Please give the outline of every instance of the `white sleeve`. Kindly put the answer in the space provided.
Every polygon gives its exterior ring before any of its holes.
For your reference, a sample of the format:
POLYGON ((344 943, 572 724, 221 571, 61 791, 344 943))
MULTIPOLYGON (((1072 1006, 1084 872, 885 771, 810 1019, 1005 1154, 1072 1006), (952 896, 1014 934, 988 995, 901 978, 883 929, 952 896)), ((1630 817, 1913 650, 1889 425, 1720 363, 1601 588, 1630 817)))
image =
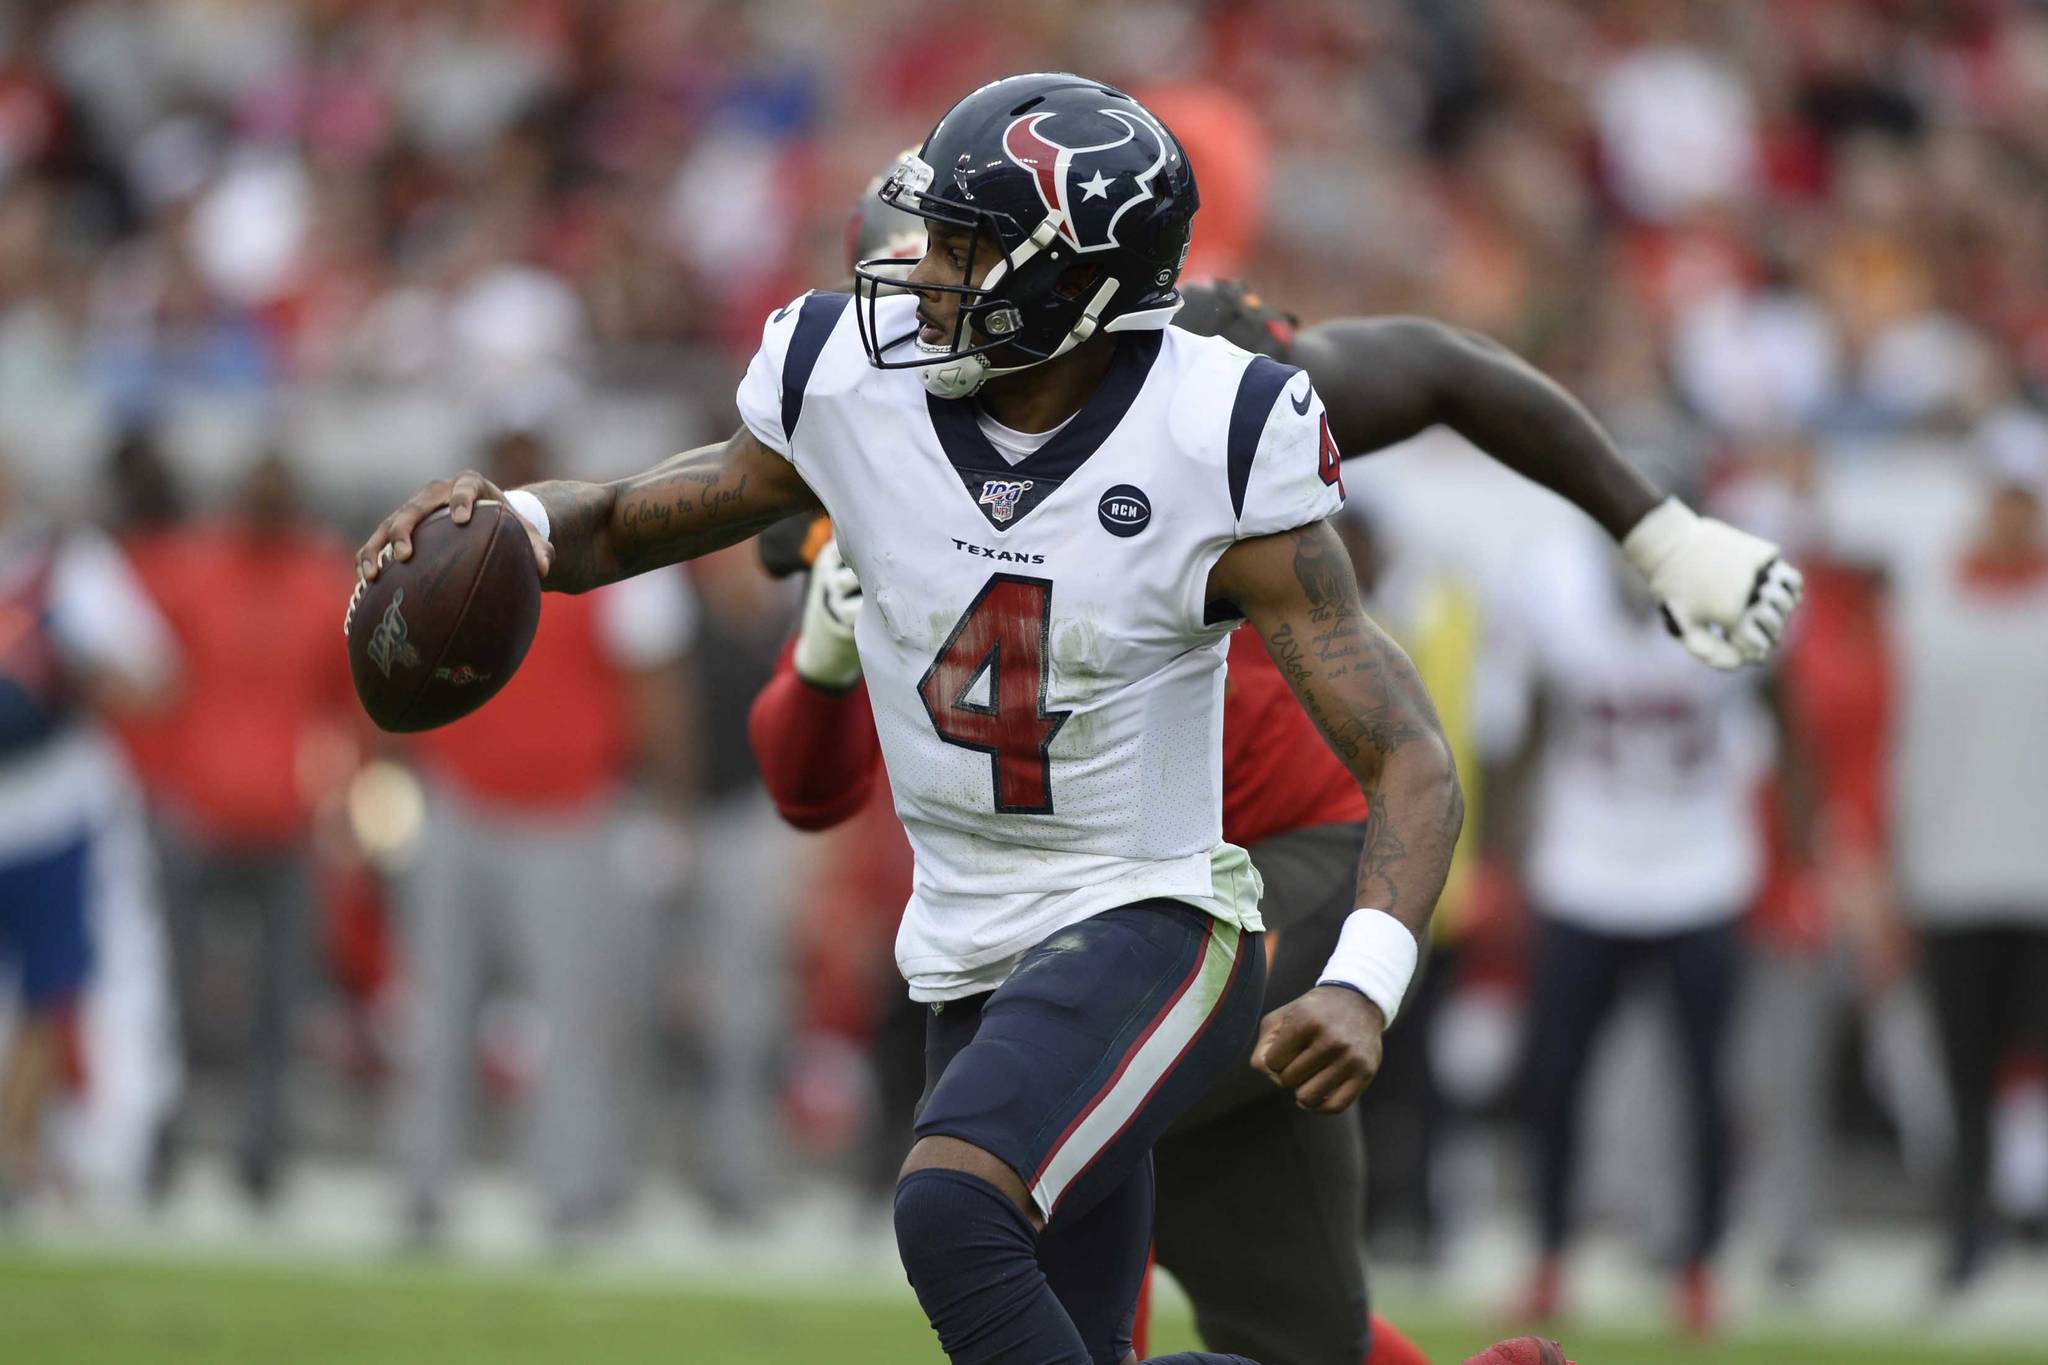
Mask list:
POLYGON ((1482 658, 1474 689, 1475 731, 1480 751, 1489 760, 1506 760, 1520 749, 1535 718, 1535 702, 1554 679, 1573 675, 1588 666, 1576 652, 1582 633, 1572 628, 1580 602, 1612 589, 1607 580, 1615 551, 1603 534, 1588 523, 1522 534, 1491 583, 1482 658))
POLYGON ((177 647, 165 622, 119 549, 99 531, 81 530, 67 535, 52 567, 51 592, 52 631, 68 659, 87 668, 119 674, 138 686, 151 689, 167 683, 175 665, 177 647))
POLYGON ((1514 756, 1524 743, 1531 724, 1540 673, 1531 617, 1527 613, 1532 595, 1524 590, 1525 578, 1495 582, 1487 596, 1481 647, 1473 678, 1472 715, 1475 746, 1483 760, 1503 763, 1514 756))
POLYGON ((597 627, 604 650, 614 662, 627 669, 645 670, 671 663, 686 653, 695 640, 698 624, 698 604, 685 572, 672 566, 624 579, 600 589, 595 606, 597 627))
POLYGON ((764 326, 761 345, 751 360, 737 392, 737 407, 744 424, 760 442, 788 459, 791 455, 789 435, 785 430, 783 380, 788 352, 807 295, 797 298, 769 316, 764 326))
MULTIPOLYGON (((1285 532, 1326 519, 1341 509, 1344 499, 1338 452, 1328 433, 1323 404, 1304 371, 1288 371, 1256 431, 1256 442, 1237 511, 1237 535, 1241 538, 1285 532)), ((1233 411, 1233 444, 1241 444, 1260 415, 1255 411, 1233 411)), ((1249 375, 1239 395, 1242 403, 1268 390, 1249 375)))

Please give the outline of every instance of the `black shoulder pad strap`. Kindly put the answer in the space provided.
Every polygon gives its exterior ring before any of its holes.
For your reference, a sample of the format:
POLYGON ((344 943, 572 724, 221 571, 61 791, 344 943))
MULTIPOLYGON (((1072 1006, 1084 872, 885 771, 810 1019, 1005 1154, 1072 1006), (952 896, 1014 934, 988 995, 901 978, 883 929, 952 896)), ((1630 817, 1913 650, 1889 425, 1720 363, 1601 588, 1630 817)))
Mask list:
POLYGON ((1255 356, 1242 373, 1228 426, 1227 447, 1228 478, 1234 516, 1241 516, 1253 463, 1266 422, 1280 393, 1294 376, 1303 372, 1299 368, 1282 364, 1266 356, 1255 356))
POLYGON ((818 291, 805 296, 784 360, 782 378, 782 428, 784 441, 792 441, 801 412, 806 387, 824 346, 850 299, 850 294, 818 291))

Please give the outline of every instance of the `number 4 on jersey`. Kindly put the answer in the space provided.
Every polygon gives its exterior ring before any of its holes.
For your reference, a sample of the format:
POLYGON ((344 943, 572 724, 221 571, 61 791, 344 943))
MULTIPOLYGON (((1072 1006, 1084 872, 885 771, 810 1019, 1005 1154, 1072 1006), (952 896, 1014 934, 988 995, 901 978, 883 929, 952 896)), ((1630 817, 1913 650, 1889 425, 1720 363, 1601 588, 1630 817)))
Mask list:
POLYGON ((1331 433, 1327 413, 1321 417, 1319 440, 1319 472, 1322 482, 1336 487, 1340 498, 1345 496, 1341 475, 1341 453, 1331 433))
POLYGON ((995 573, 967 608, 919 683, 919 693, 937 734, 947 743, 991 755, 995 810, 1007 814, 1052 814, 1049 746, 1071 712, 1048 710, 1051 580, 995 573), (986 703, 968 700, 986 675, 986 703))

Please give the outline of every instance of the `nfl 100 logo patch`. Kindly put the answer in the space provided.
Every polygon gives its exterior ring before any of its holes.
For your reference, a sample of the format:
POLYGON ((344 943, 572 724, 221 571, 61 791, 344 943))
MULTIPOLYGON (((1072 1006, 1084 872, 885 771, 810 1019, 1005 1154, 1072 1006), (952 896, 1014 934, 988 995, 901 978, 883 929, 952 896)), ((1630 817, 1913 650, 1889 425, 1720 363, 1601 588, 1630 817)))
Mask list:
POLYGON ((1032 480, 991 479, 985 481, 978 503, 989 506, 989 515, 997 522, 1007 522, 1014 517, 1019 498, 1034 485, 1032 480))

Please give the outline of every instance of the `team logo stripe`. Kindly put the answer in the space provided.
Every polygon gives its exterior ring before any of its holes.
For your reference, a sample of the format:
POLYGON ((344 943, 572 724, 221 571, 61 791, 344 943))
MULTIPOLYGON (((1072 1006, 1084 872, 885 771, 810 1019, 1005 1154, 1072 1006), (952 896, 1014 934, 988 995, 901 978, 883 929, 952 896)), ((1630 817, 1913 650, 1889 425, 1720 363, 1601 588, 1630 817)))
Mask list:
POLYGON ((1205 1032, 1234 981, 1238 960, 1239 930, 1221 921, 1212 921, 1199 958, 1164 1007, 1127 1050, 1114 1073, 1054 1143, 1032 1180, 1032 1193, 1041 1213, 1050 1218, 1061 1197, 1086 1170, 1123 1135, 1164 1081, 1205 1032))

